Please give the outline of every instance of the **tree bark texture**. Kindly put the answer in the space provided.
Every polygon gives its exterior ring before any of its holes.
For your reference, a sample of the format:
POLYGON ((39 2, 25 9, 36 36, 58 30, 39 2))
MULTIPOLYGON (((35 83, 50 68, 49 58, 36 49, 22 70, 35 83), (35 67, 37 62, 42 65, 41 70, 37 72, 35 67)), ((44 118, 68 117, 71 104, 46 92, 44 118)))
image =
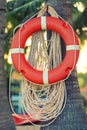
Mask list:
POLYGON ((7 96, 6 80, 5 77, 4 62, 4 53, 5 37, 4 31, 5 27, 5 20, 6 4, 6 0, 0 0, 0 130, 15 130, 15 128, 13 120, 11 114, 11 112, 7 96))
MULTIPOLYGON (((77 74, 75 69, 70 76, 65 82, 67 91, 67 101, 66 106, 64 110, 60 116, 58 117, 57 118, 51 125, 45 127, 41 127, 41 130, 87 130, 87 118, 84 108, 83 102, 81 97, 79 88, 78 83, 77 74)), ((46 0, 46 4, 51 6, 56 10, 58 14, 64 18, 65 20, 71 24, 72 24, 72 20, 71 5, 70 0, 46 0)), ((64 56, 65 50, 64 43, 61 43, 62 47, 63 56, 64 56)))

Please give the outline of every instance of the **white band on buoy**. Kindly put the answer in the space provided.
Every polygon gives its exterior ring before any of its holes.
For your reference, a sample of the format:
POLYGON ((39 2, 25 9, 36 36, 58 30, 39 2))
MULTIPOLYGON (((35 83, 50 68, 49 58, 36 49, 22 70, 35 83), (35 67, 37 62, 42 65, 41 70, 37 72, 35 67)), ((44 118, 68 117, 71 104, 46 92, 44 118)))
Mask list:
POLYGON ((24 53, 24 49, 22 48, 12 48, 14 49, 10 49, 11 54, 20 53, 24 53))
POLYGON ((66 51, 73 50, 80 50, 80 46, 78 45, 69 45, 67 46, 66 47, 66 51))
POLYGON ((43 71, 43 81, 44 85, 48 85, 49 84, 48 81, 48 71, 43 71))
POLYGON ((47 29, 46 24, 46 16, 42 16, 41 19, 41 26, 42 30, 46 30, 47 29))

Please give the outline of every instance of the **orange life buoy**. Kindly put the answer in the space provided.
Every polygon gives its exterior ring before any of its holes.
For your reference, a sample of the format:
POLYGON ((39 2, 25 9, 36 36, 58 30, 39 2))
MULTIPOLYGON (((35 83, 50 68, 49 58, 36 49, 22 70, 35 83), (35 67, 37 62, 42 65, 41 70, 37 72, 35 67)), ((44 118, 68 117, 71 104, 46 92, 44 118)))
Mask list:
POLYGON ((41 17, 35 18, 28 21, 18 30, 14 36, 13 41, 12 39, 11 51, 11 55, 13 63, 18 72, 22 73, 25 78, 30 81, 34 83, 42 85, 45 84, 52 84, 54 83, 62 80, 68 76, 70 72, 75 66, 77 62, 79 55, 79 43, 78 39, 76 35, 73 31, 70 25, 62 20, 61 19, 48 16, 43 16, 41 17), (52 70, 46 71, 40 71, 33 68, 27 61, 25 57, 24 50, 24 46, 25 48, 26 41, 30 35, 31 35, 35 32, 42 30, 43 30, 46 29, 54 31, 60 34, 60 35, 63 39, 65 43, 66 49, 65 57, 64 58, 61 64, 52 70), (19 65, 19 56, 20 58, 20 68, 19 65), (19 41, 19 34, 20 36, 20 44, 19 41))

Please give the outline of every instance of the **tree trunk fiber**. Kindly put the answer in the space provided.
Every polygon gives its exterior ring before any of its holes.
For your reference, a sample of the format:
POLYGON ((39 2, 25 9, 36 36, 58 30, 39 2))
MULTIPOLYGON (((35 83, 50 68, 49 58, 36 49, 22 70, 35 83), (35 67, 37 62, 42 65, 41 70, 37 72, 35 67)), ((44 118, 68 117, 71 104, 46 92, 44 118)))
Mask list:
MULTIPOLYGON (((66 106, 64 110, 60 116, 58 117, 57 118, 51 125, 45 127, 41 127, 41 129, 39 130, 87 130, 87 119, 86 114, 84 110, 84 107, 82 99, 80 93, 78 83, 77 75, 76 70, 74 70, 69 78, 65 81, 67 92, 67 101, 66 106)), ((70 4, 71 6, 70 0, 46 0, 46 4, 52 6, 57 12, 60 16, 61 16, 67 21, 71 24, 72 24, 71 9, 70 4)), ((64 44, 62 44, 62 52, 65 53, 64 44)))
POLYGON ((15 130, 14 122, 13 122, 10 109, 8 100, 7 95, 6 81, 5 77, 4 62, 4 57, 3 59, 4 54, 4 50, 5 36, 4 32, 5 24, 5 12, 6 0, 0 0, 0 130, 15 130))

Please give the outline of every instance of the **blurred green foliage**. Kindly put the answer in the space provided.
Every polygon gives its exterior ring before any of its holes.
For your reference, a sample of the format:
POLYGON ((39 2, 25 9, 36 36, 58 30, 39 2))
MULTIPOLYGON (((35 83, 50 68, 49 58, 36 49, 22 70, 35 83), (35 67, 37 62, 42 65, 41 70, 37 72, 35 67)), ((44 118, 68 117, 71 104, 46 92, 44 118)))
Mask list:
POLYGON ((78 79, 80 88, 85 87, 87 84, 87 73, 78 73, 78 79))
POLYGON ((73 14, 72 12, 73 16, 73 27, 76 32, 78 35, 82 44, 84 44, 84 40, 87 39, 87 0, 71 0, 73 4, 72 5, 72 10, 73 14))

